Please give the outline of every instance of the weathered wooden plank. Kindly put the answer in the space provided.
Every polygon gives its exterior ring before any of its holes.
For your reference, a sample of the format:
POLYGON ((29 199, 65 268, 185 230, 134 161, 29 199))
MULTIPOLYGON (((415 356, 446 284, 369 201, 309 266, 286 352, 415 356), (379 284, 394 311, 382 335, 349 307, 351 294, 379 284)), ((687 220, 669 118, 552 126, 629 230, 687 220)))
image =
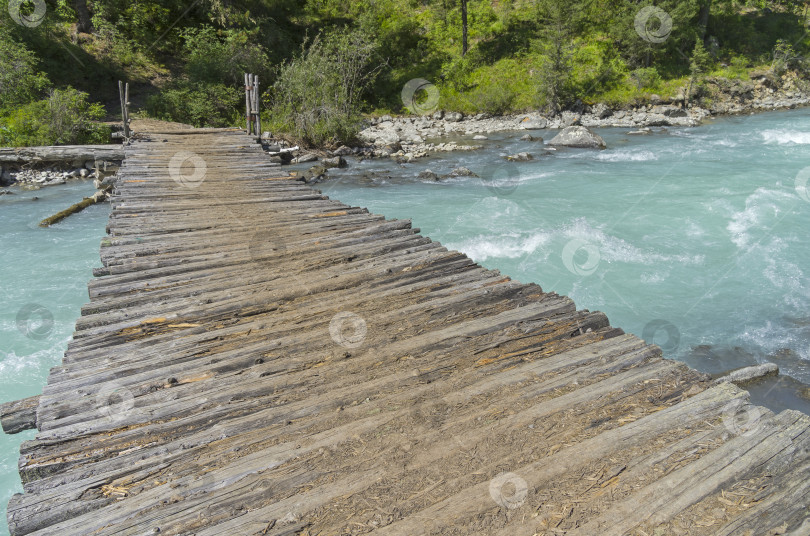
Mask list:
POLYGON ((15 434, 27 430, 36 428, 37 416, 37 408, 41 397, 38 395, 20 400, 5 403, 0 406, 0 423, 5 433, 10 434, 15 434))

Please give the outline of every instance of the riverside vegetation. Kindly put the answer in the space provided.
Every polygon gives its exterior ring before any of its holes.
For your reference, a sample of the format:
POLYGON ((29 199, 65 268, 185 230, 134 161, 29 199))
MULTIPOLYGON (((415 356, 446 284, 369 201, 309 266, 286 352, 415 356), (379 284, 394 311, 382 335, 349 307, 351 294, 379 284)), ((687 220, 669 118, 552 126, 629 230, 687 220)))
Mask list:
POLYGON ((258 73, 263 84, 263 124, 303 145, 334 145, 357 138, 362 117, 442 111, 500 115, 532 111, 555 117, 563 111, 605 106, 614 109, 630 109, 659 104, 697 105, 719 112, 735 112, 727 96, 765 88, 807 94, 810 74, 807 3, 794 0, 662 0, 655 3, 624 0, 512 0, 497 2, 478 0, 360 0, 348 3, 336 0, 208 0, 191 4, 181 0, 131 2, 122 0, 11 0, 9 7, 30 19, 14 21, 13 10, 0 10, 0 146, 99 142, 109 139, 110 129, 99 120, 117 118, 117 79, 131 81, 135 108, 147 116, 205 127, 243 124, 243 72, 258 73), (415 78, 424 82, 403 100, 403 89, 415 78))

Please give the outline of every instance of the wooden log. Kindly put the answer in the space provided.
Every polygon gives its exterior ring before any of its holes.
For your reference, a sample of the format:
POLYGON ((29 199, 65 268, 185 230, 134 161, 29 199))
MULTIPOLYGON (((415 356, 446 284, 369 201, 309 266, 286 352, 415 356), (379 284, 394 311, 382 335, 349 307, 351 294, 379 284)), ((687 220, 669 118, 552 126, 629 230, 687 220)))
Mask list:
POLYGON ((107 193, 101 190, 92 196, 85 198, 81 201, 43 220, 39 224, 40 227, 48 227, 61 221, 71 215, 80 212, 86 208, 107 199, 107 193))
POLYGON ((27 430, 36 428, 37 416, 37 408, 39 404, 40 396, 39 395, 16 401, 5 403, 0 406, 0 423, 5 433, 10 434, 15 434, 27 430))
POLYGON ((732 383, 738 385, 744 385, 771 375, 775 375, 779 373, 779 369, 777 365, 773 363, 765 363, 763 364, 744 368, 736 370, 715 380, 714 383, 718 384, 726 382, 732 383))
POLYGON ((120 145, 86 145, 84 146, 51 146, 8 148, 0 148, 0 163, 5 164, 50 163, 95 160, 113 161, 118 162, 124 160, 124 148, 120 145))

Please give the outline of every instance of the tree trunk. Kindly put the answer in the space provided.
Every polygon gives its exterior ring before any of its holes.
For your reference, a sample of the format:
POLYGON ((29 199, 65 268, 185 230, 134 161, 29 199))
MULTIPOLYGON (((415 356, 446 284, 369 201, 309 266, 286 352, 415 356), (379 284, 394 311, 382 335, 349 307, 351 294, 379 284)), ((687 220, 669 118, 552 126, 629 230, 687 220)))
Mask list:
POLYGON ((462 56, 465 56, 468 50, 468 33, 467 10, 467 0, 461 0, 462 27, 462 56))
POLYGON ((710 14, 711 4, 711 0, 704 0, 700 6, 698 18, 698 24, 700 33, 700 37, 704 40, 704 45, 708 44, 705 41, 707 37, 707 28, 709 20, 710 14))
POLYGON ((90 13, 88 9, 86 0, 74 0, 74 5, 77 15, 77 31, 80 33, 92 33, 93 29, 91 17, 90 13))

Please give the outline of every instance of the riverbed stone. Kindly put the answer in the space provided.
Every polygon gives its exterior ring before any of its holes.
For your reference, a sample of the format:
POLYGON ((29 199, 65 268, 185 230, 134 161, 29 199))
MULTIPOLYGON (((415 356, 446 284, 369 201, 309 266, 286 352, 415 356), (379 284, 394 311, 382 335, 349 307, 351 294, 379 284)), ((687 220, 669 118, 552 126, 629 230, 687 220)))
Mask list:
POLYGON ((570 126, 565 128, 547 143, 553 146, 561 146, 579 148, 587 148, 606 149, 606 144, 602 137, 583 126, 570 126))
POLYGON ((613 111, 604 103, 597 103, 592 107, 591 112, 596 118, 600 119, 604 119, 613 115, 613 111))
POLYGON ((478 175, 473 172, 469 169, 463 166, 461 166, 452 170, 446 177, 478 177, 478 175))
POLYGON ((347 161, 341 156, 336 156, 331 158, 325 158, 321 160, 323 167, 327 168, 343 168, 347 166, 347 161))
POLYGON ((547 128, 548 124, 548 120, 544 117, 538 117, 524 116, 519 123, 522 128, 529 130, 534 130, 543 129, 547 128))
POLYGON ((348 156, 352 154, 353 154, 353 149, 350 148, 344 145, 342 145, 332 152, 333 155, 339 157, 344 156, 348 156))
POLYGON ((534 159, 533 155, 526 152, 522 152, 515 154, 504 157, 509 161, 530 161, 534 159))
POLYGON ((418 178, 423 180, 440 181, 440 176, 431 170, 427 169, 419 173, 418 178))

